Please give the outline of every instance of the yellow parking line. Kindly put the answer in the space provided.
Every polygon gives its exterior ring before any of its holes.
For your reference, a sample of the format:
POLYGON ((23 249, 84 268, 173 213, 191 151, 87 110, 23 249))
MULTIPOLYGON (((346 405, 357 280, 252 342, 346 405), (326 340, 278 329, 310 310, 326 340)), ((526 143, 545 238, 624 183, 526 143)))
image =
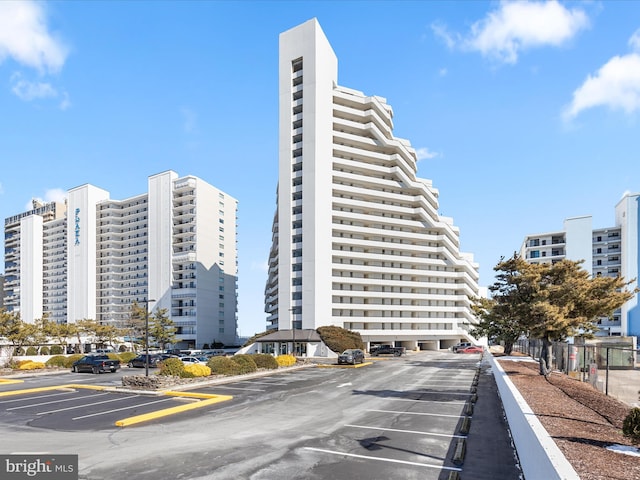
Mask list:
POLYGON ((0 384, 9 384, 24 383, 24 380, 6 379, 4 379, 0 378, 0 384))
POLYGON ((125 427, 167 416, 212 405, 218 403, 230 400, 234 397, 226 395, 189 394, 187 392, 165 392, 165 395, 198 398, 204 398, 197 402, 169 408, 135 416, 116 421, 114 425, 121 427, 125 427))

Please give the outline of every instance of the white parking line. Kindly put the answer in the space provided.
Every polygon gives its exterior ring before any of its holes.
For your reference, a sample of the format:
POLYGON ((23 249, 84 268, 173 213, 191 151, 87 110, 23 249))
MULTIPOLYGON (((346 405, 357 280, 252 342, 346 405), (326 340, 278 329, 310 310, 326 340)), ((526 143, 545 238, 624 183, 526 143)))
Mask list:
POLYGON ((362 459, 371 460, 408 465, 452 471, 459 472, 463 470, 460 468, 443 466, 443 465, 430 464, 392 459, 388 458, 382 458, 335 451, 311 447, 303 447, 307 450, 323 453, 343 456, 362 459))
POLYGON ((163 399, 154 401, 121 408, 90 414, 77 417, 73 417, 72 420, 77 420, 95 416, 104 415, 111 413, 130 409, 153 404, 174 400, 176 398, 165 398, 163 399))
POLYGON ((43 412, 38 412, 37 415, 43 415, 76 409, 90 406, 108 403, 134 398, 138 397, 138 394, 133 396, 121 397, 119 398, 86 404, 59 409, 43 412))
MULTIPOLYGON (((42 395, 35 397, 27 397, 30 399, 37 399, 50 397, 64 395, 68 395, 73 393, 77 393, 74 391, 64 391, 66 392, 54 393, 55 394, 42 395)), ((23 398, 20 398, 16 399, 6 400, 0 401, 0 404, 16 402, 23 402, 26 400, 23 398)))
POLYGON ((432 413, 412 412, 398 411, 382 410, 372 409, 370 410, 366 410, 371 412, 388 413, 404 415, 414 415, 431 416, 446 417, 457 418, 461 418, 465 415, 458 415, 438 414, 432 413))
POLYGON ((402 398, 401 398, 385 397, 385 399, 393 401, 408 401, 413 402, 436 403, 442 403, 452 405, 463 405, 467 403, 464 401, 455 401, 433 400, 412 399, 402 398))
POLYGON ((256 384, 273 385, 280 386, 287 385, 287 383, 285 382, 274 382, 262 381, 244 380, 246 381, 236 382, 239 383, 247 383, 256 384))
POLYGON ((435 436, 451 438, 466 438, 466 436, 455 435, 447 434, 443 434, 430 432, 426 432, 407 430, 394 429, 385 427, 374 427, 348 424, 344 426, 346 427, 378 430, 403 433, 408 433, 422 435, 435 436))
POLYGON ((100 396, 109 395, 109 393, 101 393, 99 394, 93 394, 65 399, 57 400, 48 402, 44 402, 37 404, 31 404, 19 407, 14 407, 6 409, 8 411, 34 407, 57 403, 59 403, 71 401, 84 398, 90 398, 88 397, 94 398, 100 396))

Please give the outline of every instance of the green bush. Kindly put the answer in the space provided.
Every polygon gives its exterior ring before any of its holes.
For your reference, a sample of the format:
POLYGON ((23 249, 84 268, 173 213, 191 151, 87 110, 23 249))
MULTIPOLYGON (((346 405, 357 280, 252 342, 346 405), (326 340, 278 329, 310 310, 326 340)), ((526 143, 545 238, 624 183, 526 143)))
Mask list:
POLYGON ((623 434, 627 437, 631 439, 633 443, 640 443, 640 408, 634 407, 630 412, 625 419, 623 423, 623 434))
POLYGON ((23 356, 25 353, 24 349, 20 347, 18 347, 14 349, 13 357, 14 356, 23 356))
POLYGON ((184 369, 184 363, 178 358, 168 358, 158 364, 160 369, 159 375, 184 377, 185 370, 184 369))
POLYGON ((213 357, 208 360, 207 365, 211 370, 212 374, 223 375, 227 375, 227 376, 239 374, 241 370, 241 366, 230 358, 226 357, 219 356, 213 357))
POLYGON ((29 346, 26 351, 26 355, 29 356, 34 356, 38 354, 37 349, 37 348, 33 346, 29 346))
POLYGON ((230 357, 232 361, 236 362, 240 367, 240 374, 244 374, 251 373, 257 371, 257 366, 254 360, 252 355, 242 354, 238 354, 230 357))
POLYGON ((258 368, 267 369, 278 369, 278 364, 276 358, 269 354, 259 353, 257 354, 253 354, 252 357, 254 361, 258 368))
POLYGON ((45 346, 42 346, 44 347, 41 347, 40 352, 41 355, 49 355, 50 349, 49 351, 49 347, 45 346))
POLYGON ((61 355, 56 355, 47 360, 46 364, 47 366, 56 367, 65 367, 66 365, 66 357, 61 355))
POLYGON ((120 353, 119 352, 118 357, 122 363, 126 364, 127 363, 137 356, 135 353, 131 352, 125 352, 127 351, 120 353))
POLYGON ((364 343, 359 333, 336 326, 325 326, 317 328, 317 331, 323 341, 332 352, 340 353, 347 349, 364 349, 364 343))
POLYGON ((50 350, 50 354, 53 355, 59 355, 63 354, 63 350, 62 346, 58 345, 53 345, 50 350))
POLYGON ((122 353, 127 352, 127 348, 126 345, 122 344, 118 347, 118 352, 122 353))
POLYGON ((74 354, 65 357, 65 362, 64 366, 67 368, 71 368, 73 363, 81 358, 85 355, 81 354, 74 354))

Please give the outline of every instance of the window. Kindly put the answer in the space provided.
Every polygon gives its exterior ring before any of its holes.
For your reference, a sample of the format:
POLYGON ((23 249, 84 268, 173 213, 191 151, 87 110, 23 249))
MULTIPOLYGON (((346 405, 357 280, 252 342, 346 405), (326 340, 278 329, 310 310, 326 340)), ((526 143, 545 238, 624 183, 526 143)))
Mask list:
POLYGON ((292 61, 292 72, 294 73, 299 71, 302 70, 303 66, 303 61, 302 57, 299 58, 292 61))
POLYGON ((303 110, 302 105, 300 105, 293 108, 293 113, 294 115, 302 113, 303 110))
POLYGON ((302 127, 302 120, 297 120, 292 123, 292 127, 294 130, 302 127))
POLYGON ((540 252, 539 250, 535 250, 530 252, 530 258, 539 258, 540 256, 540 252))

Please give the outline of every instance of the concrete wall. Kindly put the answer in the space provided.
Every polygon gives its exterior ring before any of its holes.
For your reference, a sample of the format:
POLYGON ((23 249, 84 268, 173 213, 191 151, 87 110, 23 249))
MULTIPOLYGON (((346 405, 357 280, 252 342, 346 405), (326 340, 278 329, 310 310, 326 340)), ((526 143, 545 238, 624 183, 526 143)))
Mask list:
POLYGON ((509 378, 500 364, 492 355, 487 355, 491 365, 509 425, 525 478, 529 479, 562 480, 579 480, 579 476, 572 467, 509 378))

